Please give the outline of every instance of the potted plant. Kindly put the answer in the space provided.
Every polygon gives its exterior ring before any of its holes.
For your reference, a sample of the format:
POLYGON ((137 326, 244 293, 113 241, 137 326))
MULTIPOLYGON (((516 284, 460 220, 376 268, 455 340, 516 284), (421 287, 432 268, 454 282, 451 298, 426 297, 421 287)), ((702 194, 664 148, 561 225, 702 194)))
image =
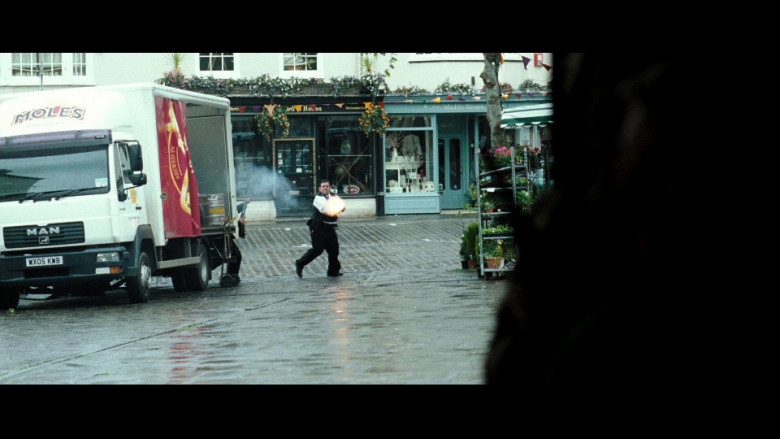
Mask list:
POLYGON ((484 196, 480 199, 480 203, 482 211, 486 213, 491 213, 494 211, 495 207, 495 203, 486 196, 484 196))
POLYGON ((523 190, 515 191, 515 200, 516 204, 520 207, 522 212, 529 213, 532 206, 533 202, 530 195, 528 191, 523 190))
POLYGON ((492 269, 501 268, 503 264, 503 242, 499 240, 485 240, 483 246, 483 255, 485 262, 485 266, 492 269))
POLYGON ((475 243, 478 242, 479 237, 478 235, 479 231, 478 227, 478 223, 474 222, 468 224, 464 230, 461 239, 461 245, 460 250, 461 262, 465 261, 466 265, 464 268, 474 268, 476 265, 476 258, 477 252, 475 247, 475 243))

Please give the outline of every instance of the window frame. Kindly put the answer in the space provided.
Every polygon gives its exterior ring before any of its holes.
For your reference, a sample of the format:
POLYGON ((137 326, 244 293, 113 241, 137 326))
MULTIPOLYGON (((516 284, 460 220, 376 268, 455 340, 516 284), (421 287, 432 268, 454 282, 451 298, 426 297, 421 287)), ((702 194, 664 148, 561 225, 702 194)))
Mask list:
MULTIPOLYGON (((240 77, 239 70, 239 57, 234 53, 229 53, 233 61, 233 70, 201 70, 201 59, 204 54, 199 52, 197 55, 197 65, 199 74, 205 76, 212 76, 216 78, 223 79, 240 77)), ((207 53, 211 59, 214 55, 220 55, 223 65, 226 52, 221 53, 207 53)))
MULTIPOLYGON (((57 76, 43 75, 43 87, 56 86, 84 86, 95 85, 94 72, 94 57, 92 53, 86 53, 82 52, 76 53, 60 52, 62 53, 53 52, 61 55, 61 75, 57 76), (85 75, 81 76, 74 75, 74 66, 81 65, 85 70, 85 75), (74 59, 79 54, 83 59, 79 62, 74 62, 74 59)), ((0 53, 0 82, 5 86, 41 86, 41 76, 36 74, 29 76, 13 76, 13 57, 15 53, 0 53)), ((17 55, 22 52, 16 52, 17 55)))
POLYGON ((322 53, 314 53, 313 56, 316 56, 317 68, 316 70, 285 70, 285 56, 291 53, 280 53, 279 58, 279 77, 287 79, 295 77, 298 78, 313 78, 324 79, 324 58, 322 53))

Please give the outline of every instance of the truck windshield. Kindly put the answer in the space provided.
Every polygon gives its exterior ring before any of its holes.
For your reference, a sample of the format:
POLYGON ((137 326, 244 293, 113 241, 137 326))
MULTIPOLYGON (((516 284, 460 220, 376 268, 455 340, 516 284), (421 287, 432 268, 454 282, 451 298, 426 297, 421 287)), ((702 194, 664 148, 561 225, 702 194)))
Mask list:
POLYGON ((0 150, 0 201, 17 200, 33 200, 102 193, 109 192, 108 167, 108 150, 106 145, 90 145, 92 146, 63 149, 59 148, 31 147, 23 150, 6 151, 0 150))

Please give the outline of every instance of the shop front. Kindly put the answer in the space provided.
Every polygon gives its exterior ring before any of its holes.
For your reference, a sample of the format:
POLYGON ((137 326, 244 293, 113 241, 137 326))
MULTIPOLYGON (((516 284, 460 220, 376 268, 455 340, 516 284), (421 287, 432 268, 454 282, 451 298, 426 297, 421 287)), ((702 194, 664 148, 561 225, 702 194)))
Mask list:
MULTIPOLYGON (((486 105, 479 95, 447 100, 441 96, 429 95, 409 97, 388 95, 380 102, 391 121, 384 136, 360 131, 359 118, 371 100, 358 95, 341 97, 297 96, 278 100, 289 124, 285 133, 274 130, 270 133, 257 129, 257 115, 275 108, 268 98, 231 96, 232 128, 238 197, 252 199, 247 215, 257 220, 290 217, 308 217, 311 213, 311 201, 320 180, 327 178, 340 196, 346 198, 350 216, 365 217, 386 215, 439 213, 443 210, 462 209, 472 202, 470 187, 476 181, 474 164, 475 148, 489 146, 490 130, 485 116, 486 105)), ((510 98, 502 101, 504 110, 533 107, 551 108, 550 98, 510 98)), ((521 133, 515 126, 507 126, 507 144, 519 141, 514 134, 521 133)))
MULTIPOLYGON (((462 209, 473 202, 470 187, 476 182, 474 161, 475 148, 490 147, 490 131, 486 116, 486 103, 479 94, 459 97, 430 95, 409 97, 389 95, 384 98, 384 107, 392 122, 384 139, 384 181, 378 183, 384 185, 384 210, 385 214, 439 213, 443 210, 462 209)), ((539 94, 535 96, 512 96, 502 100, 503 109, 521 109, 529 107, 551 114, 551 99, 547 96, 539 94)), ((519 139, 514 126, 509 126, 506 131, 507 137, 500 142, 513 147, 519 139)), ((518 120, 523 120, 525 113, 521 112, 518 120)))
POLYGON ((349 198, 350 214, 358 216, 372 216, 376 214, 377 175, 375 159, 380 137, 374 134, 367 136, 359 130, 358 120, 365 106, 362 97, 353 97, 340 102, 323 102, 321 98, 287 100, 277 105, 282 106, 288 125, 285 136, 277 126, 267 137, 257 126, 257 116, 275 105, 255 99, 244 99, 232 97, 233 138, 238 198, 251 198, 249 215, 256 219, 272 219, 282 217, 306 217, 311 215, 311 202, 321 179, 328 179, 340 197, 349 198))

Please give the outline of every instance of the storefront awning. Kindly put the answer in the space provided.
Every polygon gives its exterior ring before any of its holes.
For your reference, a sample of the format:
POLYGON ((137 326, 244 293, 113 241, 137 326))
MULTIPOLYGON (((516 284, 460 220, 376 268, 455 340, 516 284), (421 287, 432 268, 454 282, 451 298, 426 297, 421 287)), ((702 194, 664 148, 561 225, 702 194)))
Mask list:
POLYGON ((543 123, 552 121, 553 112, 551 103, 533 105, 505 109, 502 114, 501 128, 511 128, 520 126, 531 123, 543 123))

